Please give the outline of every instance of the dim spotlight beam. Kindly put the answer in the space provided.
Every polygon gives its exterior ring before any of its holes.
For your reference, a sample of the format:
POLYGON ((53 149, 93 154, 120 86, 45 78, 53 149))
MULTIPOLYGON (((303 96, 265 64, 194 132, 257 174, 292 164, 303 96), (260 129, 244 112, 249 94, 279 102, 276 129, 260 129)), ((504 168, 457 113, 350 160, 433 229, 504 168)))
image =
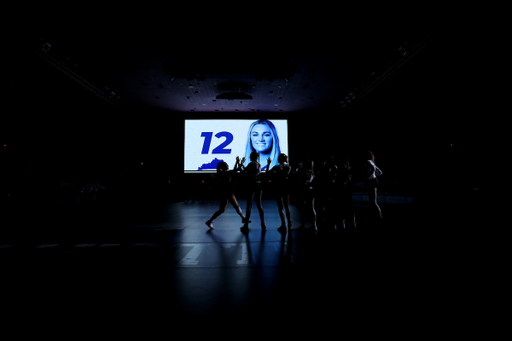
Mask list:
POLYGON ((119 105, 118 101, 115 100, 109 96, 81 77, 67 67, 62 63, 57 60, 50 55, 49 55, 47 50, 45 50, 43 45, 43 48, 35 48, 34 51, 38 56, 47 62, 61 72, 84 88, 91 92, 97 96, 103 99, 112 105, 119 105))

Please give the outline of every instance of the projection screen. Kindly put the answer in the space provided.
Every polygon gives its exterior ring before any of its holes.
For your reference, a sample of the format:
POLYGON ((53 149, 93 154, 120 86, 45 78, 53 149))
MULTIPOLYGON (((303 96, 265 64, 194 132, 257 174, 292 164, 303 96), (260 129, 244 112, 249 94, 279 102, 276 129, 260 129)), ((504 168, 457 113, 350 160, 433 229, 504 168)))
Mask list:
POLYGON ((288 121, 283 119, 262 120, 254 119, 186 119, 185 123, 184 142, 184 173, 216 172, 216 166, 218 162, 225 161, 229 165, 229 169, 233 169, 236 161, 236 157, 245 158, 245 166, 249 161, 249 156, 252 151, 260 152, 260 162, 264 171, 269 157, 272 161, 270 168, 277 164, 277 156, 281 153, 288 154, 288 121))

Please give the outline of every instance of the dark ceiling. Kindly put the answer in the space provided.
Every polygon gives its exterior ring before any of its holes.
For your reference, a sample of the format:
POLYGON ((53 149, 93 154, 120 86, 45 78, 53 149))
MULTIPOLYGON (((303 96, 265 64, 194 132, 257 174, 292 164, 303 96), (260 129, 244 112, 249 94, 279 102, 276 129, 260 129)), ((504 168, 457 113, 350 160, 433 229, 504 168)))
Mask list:
MULTIPOLYGON (((52 169, 84 168, 85 173, 108 164, 113 169, 131 160, 152 160, 158 169, 173 169, 175 159, 164 157, 171 150, 182 150, 182 117, 284 117, 290 120, 295 155, 318 155, 318 145, 331 145, 331 151, 375 149, 389 164, 408 165, 414 160, 424 168, 423 158, 437 160, 446 146, 466 144, 464 158, 477 164, 476 155, 486 156, 474 132, 482 128, 482 123, 467 117, 468 112, 485 112, 478 93, 486 86, 476 67, 482 64, 478 52, 484 44, 465 28, 456 26, 448 30, 423 8, 410 9, 403 5, 381 11, 372 7, 373 16, 366 10, 357 12, 309 4, 300 8, 241 5, 234 6, 211 4, 210 8, 190 3, 186 8, 138 6, 130 10, 78 5, 48 8, 47 3, 31 8, 31 17, 21 10, 18 25, 10 27, 4 45, 8 62, 3 74, 8 91, 3 93, 11 111, 4 116, 0 131, 5 145, 19 149, 16 163, 26 166, 39 162, 52 169), (342 103, 352 92, 356 96, 345 108, 342 103), (128 115, 111 107, 136 109, 128 115), (295 115, 303 111, 308 115, 295 115)), ((408 167, 396 166, 406 172, 408 167)))
POLYGON ((99 15, 86 22, 70 17, 53 22, 49 17, 27 30, 26 43, 33 47, 43 58, 52 58, 53 62, 68 70, 118 104, 133 105, 176 112, 250 112, 287 113, 340 104, 350 93, 362 92, 375 78, 397 63, 405 61, 410 55, 398 52, 402 46, 407 53, 423 48, 432 33, 432 25, 414 29, 407 27, 389 28, 390 18, 377 20, 366 18, 355 24, 349 24, 337 13, 331 13, 325 8, 315 9, 310 7, 290 15, 286 7, 276 11, 246 11, 242 21, 227 20, 227 16, 216 16, 207 12, 170 19, 163 23, 151 17, 127 18, 120 15, 99 15), (41 48, 47 41, 52 47, 42 54, 41 48))

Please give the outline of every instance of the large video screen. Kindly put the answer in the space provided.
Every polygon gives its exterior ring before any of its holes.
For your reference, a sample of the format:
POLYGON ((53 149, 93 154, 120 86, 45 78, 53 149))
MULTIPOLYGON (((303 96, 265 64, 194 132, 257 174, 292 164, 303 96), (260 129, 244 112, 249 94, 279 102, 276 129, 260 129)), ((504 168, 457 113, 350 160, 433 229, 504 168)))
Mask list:
POLYGON ((216 172, 217 163, 224 161, 229 165, 229 169, 233 169, 236 162, 236 157, 245 158, 245 166, 249 163, 249 156, 252 151, 260 152, 260 162, 263 170, 266 169, 268 157, 272 160, 270 168, 277 164, 277 158, 280 153, 288 154, 288 125, 287 120, 279 119, 273 120, 243 119, 192 119, 185 120, 184 167, 184 173, 216 172))

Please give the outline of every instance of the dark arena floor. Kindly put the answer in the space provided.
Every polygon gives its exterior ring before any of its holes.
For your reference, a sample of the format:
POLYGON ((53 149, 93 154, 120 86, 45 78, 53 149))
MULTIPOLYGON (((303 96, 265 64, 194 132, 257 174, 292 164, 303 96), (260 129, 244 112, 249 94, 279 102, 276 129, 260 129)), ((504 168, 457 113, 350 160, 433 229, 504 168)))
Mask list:
MULTIPOLYGON (((424 324, 435 323, 436 327, 450 323, 450 312, 461 307, 461 293, 455 280, 460 269, 457 256, 452 256, 453 242, 450 225, 461 220, 461 215, 425 214, 425 207, 381 204, 384 220, 379 224, 370 217, 369 207, 363 203, 356 206, 357 229, 312 228, 311 222, 300 230, 299 210, 291 205, 293 229, 283 232, 277 230, 280 223, 275 200, 263 200, 267 231, 262 233, 255 204, 252 210, 252 223, 248 233, 241 233, 241 220, 231 206, 214 222, 215 230, 209 230, 204 222, 219 208, 216 201, 186 201, 169 204, 149 204, 135 203, 131 205, 42 209, 25 212, 21 209, 8 211, 10 225, 4 225, 0 247, 3 292, 2 309, 9 316, 4 325, 18 325, 23 329, 29 320, 31 328, 56 333, 72 326, 75 334, 103 328, 130 333, 131 328, 139 327, 149 334, 156 327, 167 329, 169 333, 188 331, 188 335, 225 335, 239 327, 251 336, 255 333, 295 333, 300 336, 307 329, 319 331, 335 328, 341 332, 346 327, 358 329, 362 335, 368 332, 382 333, 384 328, 405 333, 407 328, 427 328, 424 324), (436 312, 433 323, 432 308, 436 312)), ((245 212, 245 200, 238 200, 245 212)))

